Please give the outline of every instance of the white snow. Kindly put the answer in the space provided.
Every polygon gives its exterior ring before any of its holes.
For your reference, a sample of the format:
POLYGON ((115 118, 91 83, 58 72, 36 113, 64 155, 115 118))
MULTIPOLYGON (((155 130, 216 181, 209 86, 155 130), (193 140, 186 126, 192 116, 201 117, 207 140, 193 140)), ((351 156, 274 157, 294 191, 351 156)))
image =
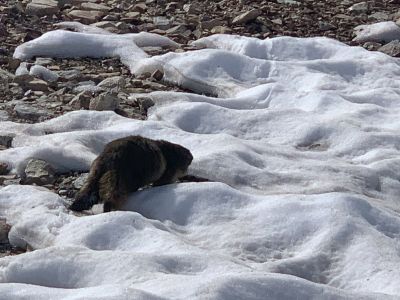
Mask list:
MULTIPOLYGON (((400 208, 398 197, 400 186, 400 151, 399 122, 400 62, 381 53, 369 52, 359 47, 351 47, 326 38, 303 39, 283 37, 265 40, 225 35, 215 35, 194 42, 205 49, 183 53, 170 53, 157 57, 136 56, 134 51, 120 55, 136 74, 161 68, 165 80, 193 90, 198 93, 157 92, 150 95, 156 104, 146 121, 127 119, 110 112, 76 111, 46 122, 30 125, 0 122, 1 132, 16 133, 12 148, 0 152, 0 160, 8 163, 15 172, 21 172, 31 156, 46 159, 59 171, 86 170, 107 142, 119 137, 138 134, 148 137, 176 142, 190 149, 195 158, 188 172, 216 182, 171 184, 134 193, 121 211, 104 214, 74 215, 65 208, 65 200, 46 190, 29 186, 8 186, 0 190, 0 217, 4 217, 13 226, 9 236, 13 243, 23 246, 27 243, 37 251, 0 259, 0 295, 6 299, 57 298, 80 299, 288 299, 397 299, 400 295, 400 208)), ((47 55, 74 54, 64 41, 65 31, 55 31, 56 40, 40 38, 19 47, 28 57, 45 49, 53 49, 47 55)), ((104 48, 111 47, 107 42, 93 37, 100 34, 73 33, 72 40, 88 34, 87 49, 104 41, 104 48)), ((101 56, 115 55, 110 51, 101 56)), ((108 35, 123 40, 119 35, 108 35)))
POLYGON ((382 22, 366 25, 360 25, 354 28, 356 36, 353 40, 359 42, 376 42, 380 43, 382 42, 387 43, 393 40, 400 39, 400 28, 395 22, 391 21, 385 21, 387 22, 382 22))

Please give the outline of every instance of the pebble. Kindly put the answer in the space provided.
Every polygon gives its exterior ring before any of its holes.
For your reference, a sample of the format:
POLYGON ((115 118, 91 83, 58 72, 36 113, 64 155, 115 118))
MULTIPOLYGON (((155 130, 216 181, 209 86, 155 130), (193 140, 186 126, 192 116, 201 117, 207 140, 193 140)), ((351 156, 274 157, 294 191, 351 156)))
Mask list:
POLYGON ((52 184, 55 180, 55 175, 56 173, 54 169, 50 164, 43 160, 37 159, 30 159, 24 171, 23 182, 25 184, 35 184, 40 186, 48 184, 52 184))

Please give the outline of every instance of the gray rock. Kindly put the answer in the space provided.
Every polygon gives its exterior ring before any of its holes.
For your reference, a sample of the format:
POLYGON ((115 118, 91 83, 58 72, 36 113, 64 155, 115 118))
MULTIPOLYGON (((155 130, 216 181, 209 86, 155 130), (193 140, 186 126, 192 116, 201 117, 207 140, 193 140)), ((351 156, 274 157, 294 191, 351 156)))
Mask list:
POLYGON ((77 109, 89 109, 90 102, 92 98, 92 93, 88 91, 85 91, 80 93, 71 100, 69 104, 74 108, 77 109))
POLYGON ((79 190, 79 189, 83 188, 82 187, 85 183, 89 175, 89 173, 85 173, 81 174, 76 180, 74 180, 73 184, 74 188, 79 190))
POLYGON ((141 112, 147 113, 147 110, 155 104, 153 100, 149 97, 136 97, 135 100, 137 103, 141 112))
POLYGON ((93 11, 98 11, 107 12, 111 10, 111 7, 101 4, 94 3, 88 2, 84 2, 86 3, 82 3, 80 7, 81 7, 82 10, 93 11))
POLYGON ((398 40, 394 40, 388 43, 389 44, 384 45, 377 50, 390 56, 395 57, 400 57, 400 41, 398 40))
POLYGON ((301 3, 302 2, 291 0, 277 0, 277 2, 281 4, 294 5, 300 5, 301 3))
POLYGON ((70 12, 69 11, 68 16, 71 17, 71 18, 79 20, 80 22, 85 24, 89 24, 93 23, 97 21, 104 16, 104 12, 98 11, 92 11, 78 10, 74 10, 70 12))
POLYGON ((135 5, 134 5, 132 9, 133 12, 137 12, 142 13, 146 12, 147 8, 147 5, 144 3, 139 3, 135 5))
POLYGON ((357 3, 348 8, 349 11, 355 14, 358 14, 367 13, 369 9, 369 6, 367 2, 361 2, 357 3))
POLYGON ((6 220, 2 218, 1 220, 0 218, 0 244, 3 244, 8 243, 8 233, 11 227, 6 224, 6 220))
POLYGON ((319 28, 322 31, 326 31, 335 29, 337 28, 333 25, 329 23, 321 21, 318 22, 319 28))
POLYGON ((157 69, 157 70, 152 73, 151 77, 156 80, 158 81, 162 80, 162 79, 164 75, 164 73, 163 72, 157 69))
POLYGON ((5 134, 0 133, 0 145, 9 148, 12 146, 12 142, 15 136, 16 135, 11 133, 5 134))
POLYGON ((216 26, 211 29, 211 33, 216 34, 227 34, 232 32, 232 31, 229 27, 223 26, 216 26))
POLYGON ((54 169, 50 164, 45 161, 37 159, 30 159, 25 169, 23 179, 23 184, 29 184, 44 185, 53 183, 55 180, 55 175, 56 173, 54 169))
POLYGON ((175 26, 171 28, 166 31, 167 34, 182 34, 186 32, 188 30, 186 26, 184 25, 179 25, 175 26))
POLYGON ((49 115, 49 111, 41 109, 31 106, 27 104, 19 104, 15 105, 14 110, 15 114, 20 118, 33 121, 37 121, 40 118, 49 115))
POLYGON ((78 80, 82 78, 82 72, 76 69, 73 69, 71 70, 60 71, 56 72, 57 74, 62 80, 67 81, 78 80))
POLYGON ((372 19, 380 22, 385 21, 391 20, 390 19, 390 18, 388 14, 381 12, 378 12, 374 13, 368 16, 369 19, 372 19))
POLYGON ((25 89, 29 89, 35 91, 48 91, 48 88, 49 86, 47 82, 43 80, 34 78, 36 79, 34 79, 24 83, 23 86, 25 89))
POLYGON ((0 175, 4 175, 8 174, 10 170, 8 164, 1 162, 0 163, 0 175))
POLYGON ((171 27, 171 23, 170 20, 165 17, 161 16, 158 16, 153 18, 153 24, 158 28, 162 30, 167 30, 171 27))
POLYGON ((90 110, 105 111, 109 111, 107 110, 113 111, 118 107, 119 103, 119 99, 117 94, 112 92, 106 92, 99 95, 95 98, 91 99, 89 107, 90 110))
POLYGON ((114 76, 105 79, 98 84, 97 86, 105 90, 115 89, 117 92, 123 89, 124 89, 126 83, 124 78, 121 76, 114 76))
POLYGON ((183 5, 183 10, 189 14, 199 14, 197 13, 201 12, 201 7, 195 3, 189 3, 191 4, 187 4, 183 5))
POLYGON ((212 19, 214 20, 202 21, 200 24, 201 28, 204 30, 210 30, 215 27, 217 26, 221 26, 223 25, 223 21, 219 19, 212 19))
POLYGON ((50 16, 59 12, 60 10, 58 6, 58 2, 57 1, 49 0, 34 0, 30 3, 28 3, 25 12, 29 15, 34 15, 39 17, 44 16, 50 16))
POLYGON ((248 11, 236 17, 232 20, 232 24, 235 25, 245 24, 246 23, 254 20, 259 16, 261 15, 262 11, 258 9, 254 9, 250 11, 248 11))

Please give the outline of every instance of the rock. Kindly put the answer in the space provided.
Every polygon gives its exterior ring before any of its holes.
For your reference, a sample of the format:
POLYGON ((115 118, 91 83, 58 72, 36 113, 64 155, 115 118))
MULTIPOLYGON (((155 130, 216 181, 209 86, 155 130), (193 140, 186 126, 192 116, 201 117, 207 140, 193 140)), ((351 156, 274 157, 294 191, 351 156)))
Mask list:
POLYGON ((294 5, 301 5, 301 2, 296 1, 292 0, 277 0, 277 3, 283 4, 294 5))
POLYGON ((54 72, 50 70, 43 66, 39 65, 36 65, 32 66, 29 72, 29 74, 35 77, 39 78, 48 82, 55 82, 58 80, 59 76, 54 72))
POLYGON ((0 162, 0 175, 7 175, 10 171, 8 164, 4 163, 5 162, 0 162))
POLYGON ((82 72, 76 69, 73 69, 71 70, 60 71, 56 72, 60 79, 65 81, 80 80, 82 77, 82 72))
POLYGON ((157 81, 163 80, 162 79, 164 75, 165 74, 161 71, 157 69, 157 70, 152 73, 151 77, 157 81))
POLYGON ((35 91, 48 91, 48 84, 46 81, 39 79, 34 79, 27 82, 23 85, 24 88, 29 89, 35 91))
POLYGON ((117 28, 115 24, 113 22, 107 21, 99 21, 101 22, 97 22, 90 25, 92 26, 96 26, 96 27, 104 29, 111 32, 115 32, 117 28))
POLYGON ((134 20, 140 18, 141 14, 140 12, 128 12, 130 13, 126 13, 123 19, 124 20, 134 20))
POLYGON ((27 4, 26 8, 25 13, 29 15, 34 15, 39 17, 46 16, 50 16, 59 12, 60 9, 59 9, 57 1, 51 0, 33 0, 32 2, 27 4))
POLYGON ((147 113, 147 110, 155 104, 153 100, 149 97, 136 97, 135 100, 138 105, 141 112, 146 113, 147 113))
POLYGON ((369 9, 369 6, 367 2, 361 2, 357 3, 348 8, 349 11, 355 14, 358 14, 367 13, 369 9))
POLYGON ((4 244, 8 243, 8 233, 10 229, 10 226, 6 224, 6 220, 2 218, 1 220, 0 218, 0 244, 4 244))
POLYGON ((171 27, 171 23, 170 20, 165 17, 161 16, 158 16, 153 18, 153 24, 159 29, 163 30, 167 30, 171 27))
POLYGON ((80 190, 86 181, 89 175, 89 173, 84 173, 82 174, 81 174, 78 178, 74 180, 73 185, 74 188, 79 190, 79 188, 80 190))
POLYGON ((78 10, 74 10, 70 12, 69 11, 68 16, 74 19, 76 19, 85 24, 90 24, 95 22, 104 16, 104 12, 98 11, 92 11, 78 10))
POLYGON ((22 62, 18 67, 15 72, 15 76, 18 76, 25 75, 29 74, 28 65, 26 62, 22 62))
POLYGON ((318 22, 319 28, 322 31, 326 31, 335 29, 337 28, 333 25, 329 23, 321 21, 318 22))
POLYGON ((195 4, 196 3, 190 3, 192 4, 187 4, 183 5, 183 9, 186 13, 191 14, 199 14, 197 13, 201 12, 201 8, 200 6, 195 4))
POLYGON ((382 48, 382 44, 375 42, 367 42, 363 44, 363 47, 368 50, 373 51, 377 51, 381 46, 382 48))
POLYGON ((254 9, 250 11, 248 11, 236 17, 232 20, 232 24, 235 25, 245 24, 246 23, 254 20, 259 16, 261 15, 262 11, 258 9, 254 9))
POLYGON ((24 172, 24 174, 22 182, 25 184, 33 184, 40 185, 52 184, 55 180, 55 175, 56 173, 54 169, 50 164, 43 160, 34 159, 29 160, 24 172))
POLYGON ((105 111, 109 111, 107 110, 113 111, 118 107, 119 103, 119 99, 117 94, 112 92, 106 92, 99 95, 95 98, 91 99, 89 107, 90 110, 105 111))
POLYGON ((77 95, 71 100, 69 104, 74 108, 77 109, 89 109, 90 102, 92 98, 92 93, 88 91, 83 91, 77 95))
POLYGON ((211 33, 216 34, 228 34, 232 32, 232 31, 229 27, 223 26, 217 26, 213 28, 212 27, 211 33))
POLYGON ((184 33, 188 30, 186 26, 184 25, 179 25, 175 26, 171 28, 166 31, 167 34, 180 34, 184 33))
POLYGON ((400 41, 398 40, 394 40, 379 48, 378 51, 382 52, 393 57, 400 57, 400 41))
POLYGON ((133 12, 137 12, 142 13, 146 12, 147 8, 147 5, 144 3, 139 3, 135 5, 134 5, 132 9, 133 12))
POLYGON ((81 7, 82 10, 93 11, 98 11, 105 12, 105 13, 111 10, 111 7, 106 6, 106 5, 94 3, 88 2, 84 3, 82 3, 80 7, 81 7))
POLYGON ((18 104, 14 106, 14 111, 17 117, 27 120, 33 121, 37 121, 38 120, 42 117, 49 115, 49 112, 45 110, 37 108, 33 106, 26 104, 18 104))
POLYGON ((217 26, 221 26, 223 25, 223 21, 219 19, 215 19, 211 20, 205 21, 200 22, 200 27, 204 30, 210 30, 215 27, 217 26))
POLYGON ((6 147, 6 148, 10 148, 12 146, 12 142, 15 136, 16 135, 11 133, 7 134, 4 134, 0 133, 0 145, 6 147))
POLYGON ((125 79, 121 76, 114 76, 105 79, 98 84, 97 86, 102 88, 104 90, 114 90, 114 88, 116 92, 118 92, 123 89, 124 89, 126 82, 125 84, 125 79))
POLYGON ((368 16, 369 19, 375 20, 379 22, 383 21, 387 21, 391 19, 390 18, 388 14, 381 12, 378 12, 374 13, 368 16))

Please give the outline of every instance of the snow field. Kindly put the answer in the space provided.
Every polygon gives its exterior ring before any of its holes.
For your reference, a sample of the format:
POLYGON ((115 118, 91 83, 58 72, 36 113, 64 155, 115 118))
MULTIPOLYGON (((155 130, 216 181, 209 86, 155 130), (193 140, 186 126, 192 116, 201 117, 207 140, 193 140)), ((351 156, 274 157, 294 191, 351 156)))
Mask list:
MULTIPOLYGON (((9 186, 0 190, 0 215, 13 225, 10 236, 12 242, 33 247, 36 251, 0 260, 0 294, 10 299, 27 299, 28 295, 74 299, 137 299, 294 299, 351 299, 394 299, 400 296, 399 143, 400 61, 384 55, 323 38, 304 39, 283 37, 265 40, 225 35, 216 35, 198 40, 195 44, 208 49, 149 57, 127 37, 112 35, 112 40, 102 38, 103 32, 89 33, 90 29, 71 23, 79 32, 54 31, 21 46, 15 53, 22 58, 41 55, 74 57, 98 55, 85 50, 68 50, 70 45, 83 39, 89 49, 100 45, 104 51, 100 56, 118 56, 136 74, 161 69, 166 81, 194 90, 199 94, 160 92, 149 94, 156 103, 146 121, 126 119, 111 112, 76 111, 46 122, 30 125, 0 122, 1 131, 16 133, 12 148, 0 152, 0 160, 9 163, 15 172, 21 172, 31 157, 46 159, 59 171, 86 170, 108 141, 124 136, 137 134, 156 139, 164 139, 181 144, 192 151, 195 158, 188 172, 216 182, 176 184, 144 190, 132 195, 122 211, 107 214, 76 216, 67 210, 63 199, 45 190, 28 186, 9 186), (117 50, 112 47, 122 44, 127 47, 117 50)), ((143 37, 142 44, 153 37, 143 37)))

